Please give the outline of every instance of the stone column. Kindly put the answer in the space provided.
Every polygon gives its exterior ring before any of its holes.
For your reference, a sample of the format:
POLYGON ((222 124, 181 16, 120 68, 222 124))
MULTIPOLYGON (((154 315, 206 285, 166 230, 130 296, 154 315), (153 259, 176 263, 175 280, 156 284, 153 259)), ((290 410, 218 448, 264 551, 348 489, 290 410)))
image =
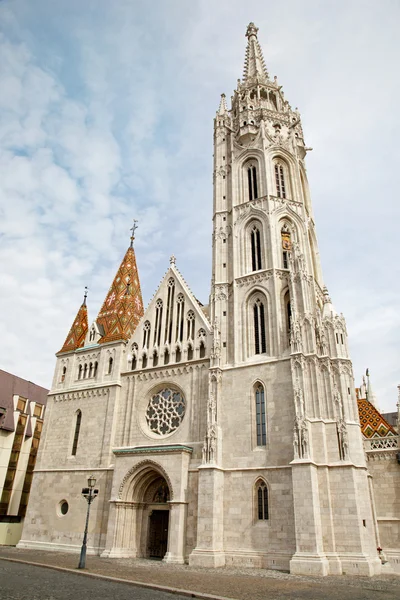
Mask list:
POLYGON ((170 507, 169 516, 168 541, 168 549, 164 557, 163 561, 167 563, 173 563, 184 564, 185 560, 186 523, 187 511, 187 502, 173 501, 168 502, 170 507))

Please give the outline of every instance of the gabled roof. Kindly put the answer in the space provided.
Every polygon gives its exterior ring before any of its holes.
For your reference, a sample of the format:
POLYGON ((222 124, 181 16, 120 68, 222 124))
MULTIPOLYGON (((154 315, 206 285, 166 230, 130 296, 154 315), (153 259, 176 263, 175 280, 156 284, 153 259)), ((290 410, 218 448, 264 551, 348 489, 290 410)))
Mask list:
POLYGON ((88 328, 88 315, 86 303, 86 296, 84 301, 79 309, 77 314, 68 334, 63 346, 59 352, 67 352, 75 350, 84 346, 85 339, 88 328))
POLYGON ((130 338, 144 312, 139 277, 132 243, 126 253, 116 274, 96 320, 99 330, 104 329, 104 334, 98 343, 104 343, 112 341, 126 340, 130 338))
POLYGON ((384 437, 390 435, 397 435, 394 429, 385 419, 373 405, 373 404, 366 399, 357 399, 358 406, 359 418, 360 421, 362 434, 367 438, 378 437, 384 437))

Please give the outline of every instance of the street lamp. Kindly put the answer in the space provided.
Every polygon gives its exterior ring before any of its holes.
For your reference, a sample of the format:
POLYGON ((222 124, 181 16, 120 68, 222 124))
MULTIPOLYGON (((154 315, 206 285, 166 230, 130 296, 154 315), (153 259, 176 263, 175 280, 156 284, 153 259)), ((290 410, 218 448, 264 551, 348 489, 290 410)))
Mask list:
POLYGON ((92 502, 98 494, 99 490, 94 488, 96 483, 96 479, 92 474, 88 479, 88 487, 82 488, 82 496, 86 499, 88 504, 84 534, 83 541, 80 554, 80 558, 78 566, 79 570, 85 568, 86 558, 87 538, 89 517, 90 511, 90 506, 92 502))

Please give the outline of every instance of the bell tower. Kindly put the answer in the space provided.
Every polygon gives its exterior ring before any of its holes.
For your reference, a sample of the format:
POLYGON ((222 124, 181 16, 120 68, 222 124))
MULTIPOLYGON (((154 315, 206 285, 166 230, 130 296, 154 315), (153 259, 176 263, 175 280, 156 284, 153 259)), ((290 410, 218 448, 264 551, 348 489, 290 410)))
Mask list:
POLYGON ((277 78, 270 79, 257 36, 258 28, 251 22, 246 31, 247 42, 243 78, 238 80, 229 110, 223 93, 214 123, 213 269, 210 302, 214 336, 210 370, 207 430, 199 476, 198 538, 190 563, 208 565, 245 563, 251 555, 255 566, 290 568, 293 573, 335 574, 342 573, 374 574, 381 568, 376 552, 376 523, 370 496, 368 477, 359 426, 351 360, 348 354, 346 323, 342 315, 336 313, 323 281, 305 163, 307 151, 299 112, 291 107, 277 78), (223 509, 235 498, 235 509, 227 518, 223 509))

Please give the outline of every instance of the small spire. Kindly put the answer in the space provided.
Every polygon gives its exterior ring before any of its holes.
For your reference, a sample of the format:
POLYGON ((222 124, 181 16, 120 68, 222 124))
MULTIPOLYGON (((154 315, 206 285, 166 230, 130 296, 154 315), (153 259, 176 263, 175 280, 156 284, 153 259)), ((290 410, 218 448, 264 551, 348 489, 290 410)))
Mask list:
POLYGON ((170 257, 170 263, 171 265, 175 265, 176 263, 176 257, 172 254, 170 257))
POLYGON ((328 290, 326 286, 324 286, 323 291, 324 300, 324 304, 331 303, 331 298, 330 298, 328 290))
POLYGON ((77 313, 63 346, 59 352, 66 352, 78 349, 84 346, 85 339, 88 328, 88 315, 86 303, 87 291, 88 287, 85 287, 85 291, 84 300, 77 313))
POLYGON ((83 301, 83 305, 86 306, 87 303, 86 303, 88 292, 88 288, 89 287, 85 286, 85 289, 83 301))
POLYGON ((226 102, 226 97, 224 93, 222 93, 218 111, 219 116, 220 115, 225 115, 228 111, 227 105, 226 102))
POLYGON ((248 26, 246 32, 246 37, 248 38, 248 42, 246 50, 244 68, 243 79, 244 83, 250 79, 260 79, 269 80, 269 75, 265 63, 261 48, 258 41, 257 36, 258 29, 252 21, 248 26))
POLYGON ((134 219, 133 221, 133 225, 130 229, 131 232, 132 230, 132 234, 130 238, 130 247, 133 248, 133 242, 135 238, 135 232, 138 227, 137 222, 138 224, 138 220, 134 219))

